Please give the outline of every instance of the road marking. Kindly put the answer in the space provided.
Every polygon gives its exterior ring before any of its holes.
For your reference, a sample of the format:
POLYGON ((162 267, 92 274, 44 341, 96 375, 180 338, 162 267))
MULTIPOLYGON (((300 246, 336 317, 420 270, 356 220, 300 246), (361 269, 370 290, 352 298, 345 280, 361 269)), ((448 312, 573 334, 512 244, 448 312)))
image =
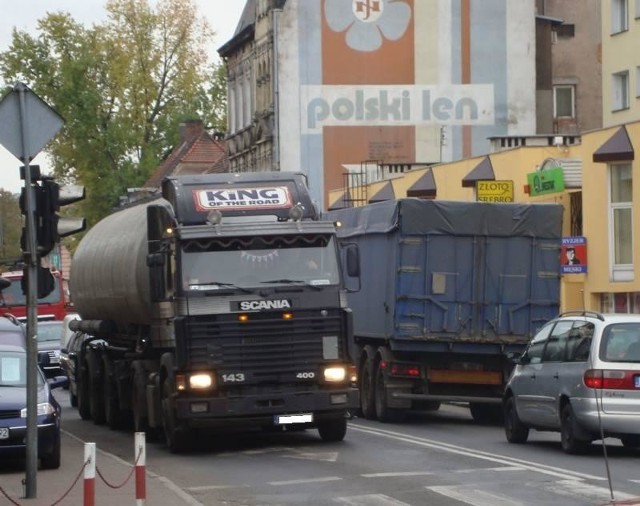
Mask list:
POLYGON ((201 486, 185 487, 185 490, 188 490, 192 492, 203 492, 207 491, 225 489, 229 489, 248 488, 250 485, 211 485, 207 486, 201 486))
POLYGON ((465 490, 459 486, 433 486, 425 488, 436 493, 465 503, 474 506, 526 506, 524 503, 476 489, 465 490))
POLYGON ((298 459, 319 461, 332 462, 336 462, 339 456, 339 452, 293 452, 295 453, 282 455, 283 458, 289 458, 298 459))
POLYGON ((411 506, 408 504, 382 494, 370 494, 368 495, 335 498, 334 501, 339 503, 348 504, 354 506, 372 506, 376 505, 383 506, 411 506))
POLYGON ((278 481, 268 482, 269 485, 294 485, 301 484, 314 483, 334 481, 340 481, 344 479, 340 477, 324 477, 322 478, 318 478, 306 479, 283 481, 278 481))
MULTIPOLYGON (((604 503, 612 500, 611 496, 611 492, 609 488, 601 487, 575 480, 563 480, 547 484, 545 488, 557 494, 567 497, 580 497, 604 503)), ((637 498, 637 496, 619 492, 614 492, 615 500, 625 500, 637 498)))
POLYGON ((423 476, 432 475, 435 473, 429 472, 387 472, 383 473, 379 473, 363 474, 359 476, 366 478, 389 477, 415 476, 423 476))
POLYGON ((540 473, 564 479, 584 479, 602 481, 606 481, 606 478, 568 470, 524 460, 458 446, 447 443, 440 442, 387 430, 349 424, 349 430, 353 430, 389 438, 425 447, 436 449, 447 452, 503 464, 509 464, 540 473))
POLYGON ((516 471, 521 472, 527 470, 521 466, 511 467, 507 467, 503 466, 501 467, 480 468, 455 470, 452 472, 459 473, 475 473, 484 471, 497 472, 512 472, 516 471))

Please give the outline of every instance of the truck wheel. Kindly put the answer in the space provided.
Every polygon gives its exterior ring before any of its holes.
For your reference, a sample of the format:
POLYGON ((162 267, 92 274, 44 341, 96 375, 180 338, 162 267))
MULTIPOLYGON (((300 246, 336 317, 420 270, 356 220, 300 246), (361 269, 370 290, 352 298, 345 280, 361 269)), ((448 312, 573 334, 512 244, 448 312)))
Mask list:
POLYGON ((76 385, 78 401, 78 411, 80 416, 83 420, 87 420, 91 419, 90 398, 88 383, 88 367, 86 362, 81 366, 76 366, 76 385))
POLYGON ((367 357, 363 364, 360 375, 360 406, 363 418, 375 420, 376 416, 375 398, 374 379, 374 369, 373 354, 367 354, 367 357))
POLYGON ((113 364, 109 357, 105 355, 103 358, 103 383, 104 405, 105 421, 110 429, 119 429, 123 424, 123 417, 120 409, 118 393, 113 364))
POLYGON ((104 402, 104 394, 102 382, 103 373, 99 356, 99 351, 88 349, 87 352, 87 374, 89 389, 89 402, 91 417, 96 425, 105 423, 104 402))
POLYGON ((149 428, 148 423, 148 419, 146 407, 146 384, 145 371, 143 365, 138 362, 133 362, 133 371, 131 401, 133 421, 133 427, 135 432, 147 432, 149 428))
POLYGON ((345 417, 332 419, 319 421, 317 427, 321 439, 326 442, 338 442, 343 440, 346 434, 347 428, 347 419, 345 417))
POLYGON ((173 390, 170 380, 164 380, 162 387, 162 419, 166 445, 172 453, 182 453, 188 450, 190 446, 190 436, 187 431, 180 428, 178 424, 176 412, 172 404, 171 397, 173 390))
POLYGON ((506 438, 509 443, 520 444, 526 443, 529 433, 529 428, 525 425, 522 422, 519 418, 516 409, 514 397, 510 397, 505 401, 504 414, 504 425, 506 438))
POLYGON ((473 419, 476 423, 486 425, 500 425, 504 423, 504 414, 501 406, 481 403, 470 403, 469 406, 470 412, 473 419))
POLYGON ((375 409, 378 420, 384 423, 390 423, 399 422, 404 419, 405 411, 400 409, 390 408, 387 401, 387 392, 384 373, 382 369, 378 368, 376 372, 375 381, 375 409))

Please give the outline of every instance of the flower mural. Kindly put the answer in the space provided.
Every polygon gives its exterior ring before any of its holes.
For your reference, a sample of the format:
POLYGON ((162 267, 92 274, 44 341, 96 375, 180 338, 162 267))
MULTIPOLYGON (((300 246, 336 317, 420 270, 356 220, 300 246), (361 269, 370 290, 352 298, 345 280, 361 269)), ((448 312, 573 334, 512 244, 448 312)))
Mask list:
POLYGON ((346 32, 346 42, 349 47, 357 51, 366 52, 376 51, 382 46, 383 38, 394 41, 402 37, 408 26, 411 16, 411 8, 406 2, 399 0, 325 0, 324 9, 325 18, 330 29, 336 32, 346 32))

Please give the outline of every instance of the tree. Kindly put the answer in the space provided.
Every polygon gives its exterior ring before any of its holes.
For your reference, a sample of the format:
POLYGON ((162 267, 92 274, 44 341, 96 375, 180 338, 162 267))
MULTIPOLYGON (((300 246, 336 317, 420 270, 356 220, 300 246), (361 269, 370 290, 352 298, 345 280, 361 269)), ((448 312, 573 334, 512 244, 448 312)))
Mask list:
POLYGON ((22 257, 20 246, 20 238, 22 231, 22 218, 18 200, 18 196, 7 191, 0 189, 0 265, 11 263, 15 261, 19 261, 22 257))
POLYGON ((199 18, 193 0, 159 0, 155 8, 150 8, 148 0, 109 0, 106 5, 108 16, 106 22, 86 28, 62 12, 50 13, 38 22, 38 37, 14 29, 10 49, 0 55, 0 75, 5 82, 23 81, 65 119, 65 125, 47 147, 55 176, 63 182, 76 182, 86 187, 87 199, 78 205, 90 226, 112 210, 128 188, 141 186, 179 139, 178 127, 182 120, 200 116, 215 129, 224 124, 224 78, 219 65, 208 65, 207 49, 213 35, 204 19, 199 18))

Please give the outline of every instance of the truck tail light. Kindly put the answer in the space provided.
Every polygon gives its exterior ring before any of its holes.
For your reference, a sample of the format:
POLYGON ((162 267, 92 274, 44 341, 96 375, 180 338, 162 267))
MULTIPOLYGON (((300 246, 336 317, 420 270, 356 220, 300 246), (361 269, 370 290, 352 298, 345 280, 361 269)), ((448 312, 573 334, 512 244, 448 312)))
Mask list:
POLYGON ((637 380, 633 379, 640 375, 637 371, 591 369, 585 372, 583 379, 585 386, 589 388, 598 389, 634 390, 640 388, 636 386, 637 380))
POLYGON ((389 375, 394 376, 399 376, 406 377, 417 378, 421 377, 421 369, 418 364, 390 362, 382 360, 379 365, 380 369, 386 369, 389 375))

